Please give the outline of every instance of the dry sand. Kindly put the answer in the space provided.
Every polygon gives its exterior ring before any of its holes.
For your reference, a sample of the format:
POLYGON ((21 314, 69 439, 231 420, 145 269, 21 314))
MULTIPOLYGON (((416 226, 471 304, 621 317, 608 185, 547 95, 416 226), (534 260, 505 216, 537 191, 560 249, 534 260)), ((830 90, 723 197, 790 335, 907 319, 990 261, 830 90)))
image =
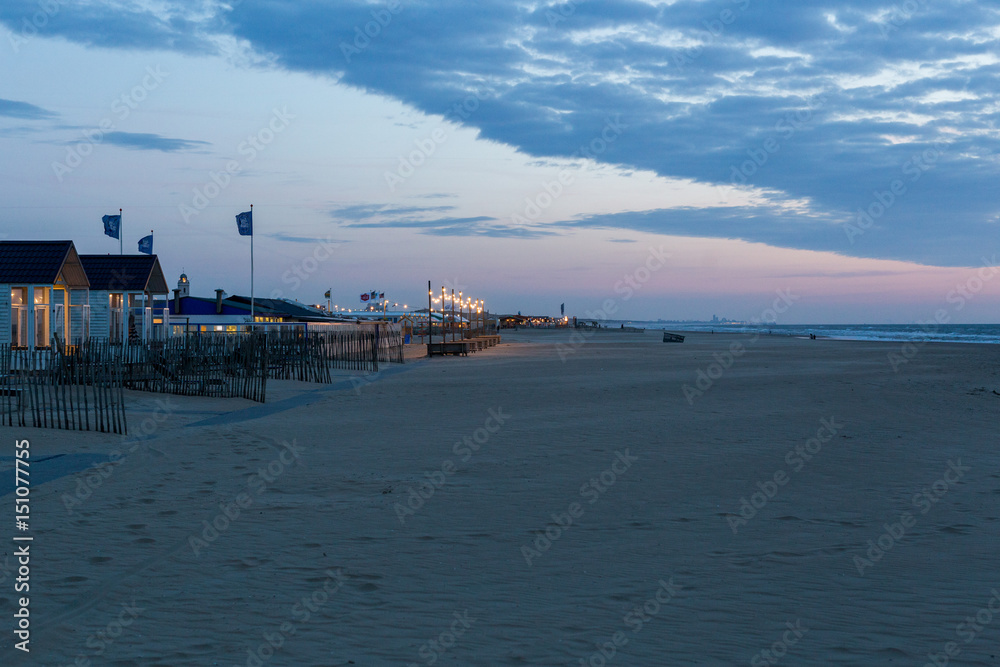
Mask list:
MULTIPOLYGON (((11 456, 13 438, 30 438, 33 458, 60 453, 129 453, 122 463, 54 480, 32 489, 31 655, 14 652, 11 632, 2 635, 2 664, 63 665, 448 665, 922 665, 955 641, 953 665, 1000 665, 1000 617, 986 611, 975 626, 956 627, 988 606, 1000 582, 1000 394, 1000 346, 926 344, 894 372, 887 355, 902 353, 900 344, 694 334, 682 345, 660 343, 656 334, 597 333, 574 343, 566 331, 505 332, 502 346, 471 356, 417 361, 373 379, 331 387, 271 382, 268 404, 131 393, 130 427, 149 432, 142 441, 49 430, 3 428, 3 457, 11 456), (686 400, 682 387, 696 385, 699 370, 717 377, 702 395, 686 400), (745 351, 721 374, 711 365, 736 342, 745 351), (889 548, 869 565, 857 561, 879 540, 889 548), (745 523, 735 521, 744 498, 761 506, 745 523), (913 498, 938 482, 936 503, 913 498), (427 479, 445 482, 430 495, 427 479), (411 499, 420 487, 429 499, 411 499)), ((0 608, 13 612, 12 543, 5 538, 0 608)))

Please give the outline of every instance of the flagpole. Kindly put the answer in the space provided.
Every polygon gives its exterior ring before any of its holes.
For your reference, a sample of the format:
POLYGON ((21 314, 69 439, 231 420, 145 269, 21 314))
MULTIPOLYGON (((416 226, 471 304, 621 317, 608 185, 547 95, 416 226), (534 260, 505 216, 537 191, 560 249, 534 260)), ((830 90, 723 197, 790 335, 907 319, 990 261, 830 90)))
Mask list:
POLYGON ((120 255, 123 255, 123 223, 122 210, 120 207, 119 222, 119 231, 120 251, 120 255))
POLYGON ((253 251, 254 245, 253 220, 252 216, 253 204, 251 204, 251 280, 251 324, 253 324, 255 320, 255 310, 254 287, 254 258, 253 251))

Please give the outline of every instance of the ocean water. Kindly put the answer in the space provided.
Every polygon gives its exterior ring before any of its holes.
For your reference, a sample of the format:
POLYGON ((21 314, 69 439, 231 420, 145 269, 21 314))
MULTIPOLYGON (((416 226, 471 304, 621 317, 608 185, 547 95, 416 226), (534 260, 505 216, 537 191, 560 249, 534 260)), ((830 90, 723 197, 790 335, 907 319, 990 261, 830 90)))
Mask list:
POLYGON ((824 337, 847 340, 896 341, 900 342, 915 341, 1000 344, 1000 324, 947 324, 943 325, 839 324, 807 325, 715 325, 703 323, 670 323, 664 322, 619 321, 608 323, 609 328, 621 324, 652 329, 661 329, 673 331, 769 332, 773 335, 781 335, 807 337, 811 334, 824 337))

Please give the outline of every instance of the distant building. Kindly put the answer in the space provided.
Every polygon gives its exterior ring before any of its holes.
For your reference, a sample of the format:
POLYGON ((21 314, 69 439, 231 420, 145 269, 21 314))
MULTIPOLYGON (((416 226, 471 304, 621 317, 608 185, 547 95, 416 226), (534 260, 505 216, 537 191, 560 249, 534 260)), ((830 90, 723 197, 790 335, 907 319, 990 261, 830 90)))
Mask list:
POLYGON ((53 339, 74 342, 88 338, 90 285, 87 275, 72 241, 0 241, 0 344, 9 344, 21 348, 45 348, 51 346, 53 339))
POLYGON ((250 307, 231 303, 226 299, 224 290, 217 288, 215 298, 191 296, 190 291, 191 285, 187 275, 182 272, 172 298, 168 305, 170 335, 223 332, 235 333, 250 322, 250 307))
POLYGON ((214 298, 199 297, 190 295, 191 284, 186 274, 182 274, 169 304, 170 335, 220 333, 239 333, 254 325, 272 328, 290 328, 303 330, 336 324, 328 312, 319 308, 284 299, 259 298, 254 300, 253 317, 251 322, 251 299, 244 296, 226 296, 224 290, 218 288, 214 298))

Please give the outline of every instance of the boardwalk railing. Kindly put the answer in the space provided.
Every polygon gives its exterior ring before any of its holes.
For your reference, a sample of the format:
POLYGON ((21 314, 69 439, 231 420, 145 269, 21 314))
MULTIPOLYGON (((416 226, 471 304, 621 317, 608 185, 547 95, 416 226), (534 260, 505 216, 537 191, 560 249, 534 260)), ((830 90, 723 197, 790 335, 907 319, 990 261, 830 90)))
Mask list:
POLYGON ((126 434, 127 428, 124 406, 121 356, 108 346, 84 344, 68 351, 59 346, 38 350, 12 349, 10 345, 0 345, 0 423, 10 426, 86 430, 126 434))

